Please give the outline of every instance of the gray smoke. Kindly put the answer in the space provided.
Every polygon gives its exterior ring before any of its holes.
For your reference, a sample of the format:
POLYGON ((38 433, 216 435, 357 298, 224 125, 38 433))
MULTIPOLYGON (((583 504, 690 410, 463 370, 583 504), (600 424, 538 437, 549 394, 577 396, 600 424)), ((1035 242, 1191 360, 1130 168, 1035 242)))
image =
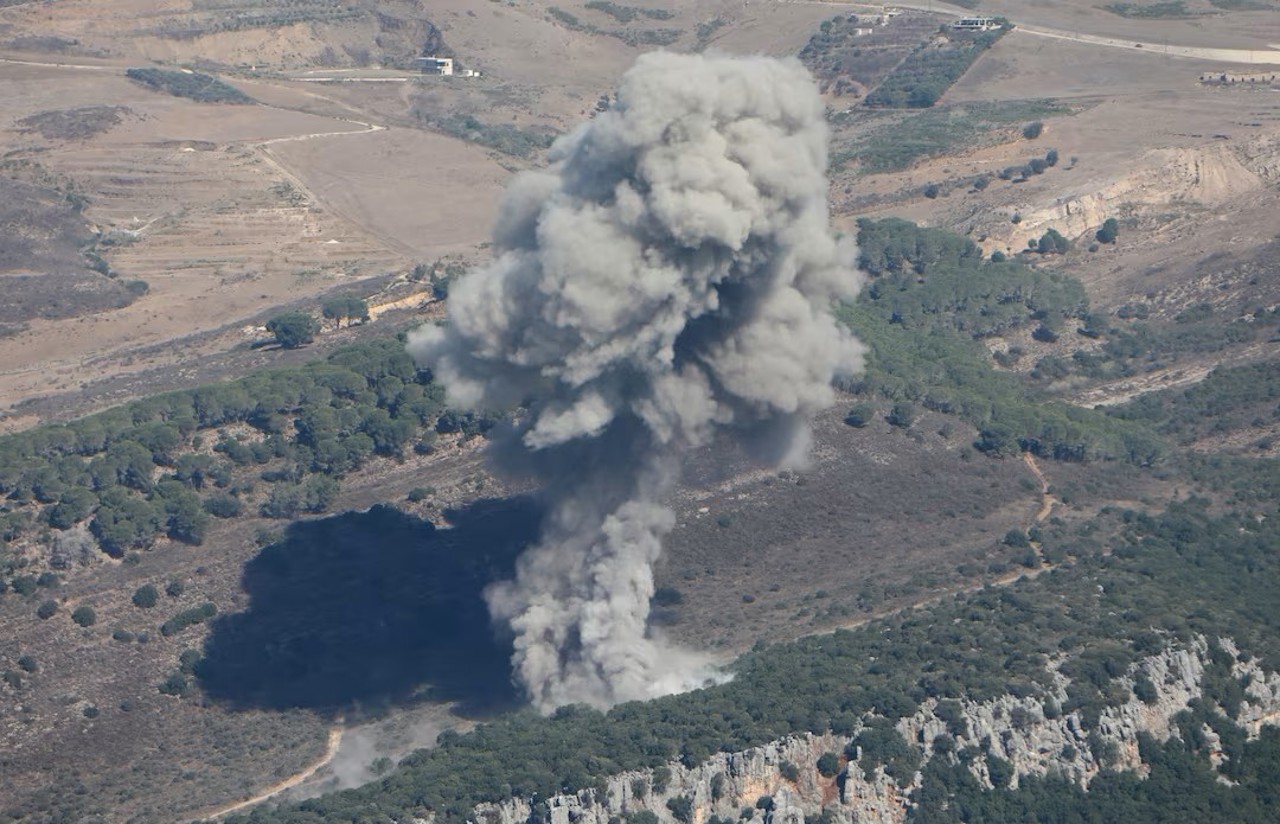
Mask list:
POLYGON ((695 654, 672 649, 646 632, 654 562, 675 516, 663 503, 681 453, 725 432, 771 466, 804 460, 810 416, 833 403, 832 379, 860 368, 862 347, 832 318, 831 302, 856 293, 855 249, 832 236, 826 204, 827 133, 821 99, 799 62, 650 53, 624 76, 615 106, 556 142, 547 171, 523 173, 511 181, 494 232, 494 261, 452 288, 447 327, 423 327, 410 337, 410 352, 445 384, 451 404, 465 408, 526 410, 492 449, 501 470, 534 476, 552 503, 539 543, 520 557, 516 579, 491 587, 487 595, 491 613, 515 632, 515 667, 533 702, 544 711, 573 701, 605 706, 697 687, 713 671, 695 654))

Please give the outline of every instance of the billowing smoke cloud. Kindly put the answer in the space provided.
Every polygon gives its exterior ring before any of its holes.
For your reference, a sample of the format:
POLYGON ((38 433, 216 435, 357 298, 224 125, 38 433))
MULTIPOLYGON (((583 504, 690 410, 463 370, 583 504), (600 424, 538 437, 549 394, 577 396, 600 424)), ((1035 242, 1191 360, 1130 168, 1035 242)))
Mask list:
POLYGON ((556 143, 548 171, 521 173, 509 186, 494 233, 495 259, 451 290, 448 326, 421 328, 410 339, 410 351, 443 381, 452 404, 467 408, 528 410, 493 447, 500 470, 532 474, 550 497, 551 507, 539 543, 521 556, 515 580, 493 586, 487 594, 491 612, 515 631, 515 668, 535 704, 544 710, 575 701, 601 706, 696 687, 708 672, 697 656, 671 648, 646 634, 653 566, 675 518, 663 502, 682 452, 725 432, 769 464, 797 463, 807 451, 809 417, 833 402, 832 379, 859 369, 862 349, 831 315, 832 301, 856 292, 855 249, 832 236, 826 204, 827 135, 821 99, 799 62, 654 53, 643 56, 624 77, 614 106, 556 143))

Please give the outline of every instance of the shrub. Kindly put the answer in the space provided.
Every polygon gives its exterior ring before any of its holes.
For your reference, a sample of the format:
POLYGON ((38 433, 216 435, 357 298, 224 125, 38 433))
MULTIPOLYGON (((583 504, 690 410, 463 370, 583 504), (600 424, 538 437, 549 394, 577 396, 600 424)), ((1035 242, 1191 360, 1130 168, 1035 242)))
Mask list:
POLYGON ((37 585, 35 576, 28 575, 16 576, 10 583, 14 591, 20 595, 26 596, 35 592, 37 585))
POLYGON ((681 795, 671 798, 666 802, 666 806, 671 812, 676 821, 682 824, 691 824, 693 817, 693 806, 692 799, 686 795, 681 795))
POLYGON ((652 773, 652 791, 659 794, 664 793, 672 777, 669 767, 663 765, 654 769, 652 773))
POLYGON ((905 401, 901 401, 894 404, 886 419, 889 424, 901 428, 908 428, 912 425, 915 415, 915 411, 914 406, 910 403, 905 401))
POLYGON ((83 605, 78 607, 72 612, 71 617, 74 622, 80 626, 86 628, 92 626, 96 623, 96 612, 91 608, 83 605))
POLYGON ((127 643, 131 642, 135 639, 133 633, 122 628, 118 628, 112 631, 112 639, 119 642, 127 643))
POLYGON ((36 616, 43 620, 50 618, 57 612, 58 606, 55 600, 50 599, 41 603, 37 609, 36 616))
POLYGON ((36 660, 31 654, 24 654, 18 658, 17 663, 22 670, 28 673, 35 673, 39 667, 36 660))
POLYGON ((242 512, 242 503, 238 497, 224 492, 214 492, 203 501, 203 510, 212 516, 224 519, 238 517, 242 512))
POLYGON ((179 598, 185 591, 185 586, 183 582, 179 580, 172 581, 165 587, 165 594, 172 598, 179 598))
POLYGON ((840 768, 839 757, 836 753, 828 751, 823 753, 817 760, 816 765, 818 772, 825 777, 831 777, 837 774, 840 768))
POLYGON ((179 673, 173 673, 163 682, 158 686, 158 690, 161 694, 171 696, 180 697, 186 694, 188 687, 187 679, 179 673))
POLYGON ((137 607, 145 609, 149 609, 155 606, 158 601, 158 591, 153 585, 148 584, 140 587, 135 591, 132 597, 132 603, 137 607))
POLYGON ((201 623, 217 614, 216 607, 211 603, 206 602, 196 607, 184 610, 176 614, 161 625, 161 633, 166 637, 171 636, 190 626, 201 623))
POLYGON ((792 762, 788 761, 784 761, 779 766, 779 773, 785 780, 793 782, 798 781, 800 777, 800 771, 798 766, 792 762))
POLYGON ((1032 337, 1039 342, 1052 343, 1058 341, 1058 335, 1053 329, 1046 325, 1040 324, 1032 333, 1032 337))
POLYGON ((1107 218, 1104 223, 1095 234, 1097 241, 1104 244, 1114 244, 1118 236, 1119 226, 1118 221, 1114 218, 1107 218))
POLYGON ((925 187, 923 192, 926 198, 931 199, 936 199, 940 193, 940 188, 935 184, 931 183, 925 187))
POLYGON ((857 428, 862 428, 872 421, 876 413, 876 408, 871 404, 864 401, 853 406, 844 418, 844 422, 848 425, 857 428))
POLYGON ((1022 131, 1024 138, 1031 140, 1036 139, 1042 135, 1044 127, 1043 122, 1039 121, 1034 121, 1025 125, 1022 131))

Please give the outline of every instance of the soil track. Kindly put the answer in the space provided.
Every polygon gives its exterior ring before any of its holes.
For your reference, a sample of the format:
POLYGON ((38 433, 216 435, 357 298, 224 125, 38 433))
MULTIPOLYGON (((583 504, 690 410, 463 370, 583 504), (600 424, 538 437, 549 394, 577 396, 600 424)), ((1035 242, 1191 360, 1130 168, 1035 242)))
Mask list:
POLYGON ((265 801, 276 795, 303 783, 332 761, 339 751, 343 735, 343 727, 339 725, 332 728, 329 733, 326 751, 320 758, 304 769, 271 785, 252 797, 220 807, 206 814, 190 820, 194 822, 220 819, 230 814, 265 801))

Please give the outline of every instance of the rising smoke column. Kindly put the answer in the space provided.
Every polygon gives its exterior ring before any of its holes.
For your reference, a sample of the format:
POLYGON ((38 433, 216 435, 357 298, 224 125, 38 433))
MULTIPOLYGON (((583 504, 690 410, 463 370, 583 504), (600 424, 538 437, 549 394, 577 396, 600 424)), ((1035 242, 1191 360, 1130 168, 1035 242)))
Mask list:
POLYGON ((410 353, 433 370, 458 408, 527 409, 492 449, 500 470, 535 477, 551 503, 539 542, 518 560, 516 579, 490 587, 490 612, 515 632, 515 669, 534 703, 544 711, 573 701, 602 706, 696 687, 706 673, 696 656, 667 647, 646 635, 654 563, 675 518, 661 500, 670 489, 680 454, 722 432, 771 464, 797 462, 808 448, 808 419, 833 402, 832 379, 860 368, 862 348, 831 315, 831 303, 856 293, 855 250, 832 237, 826 203, 827 131, 817 90, 799 62, 650 53, 624 76, 615 105, 554 144, 549 170, 517 175, 506 193, 494 232, 495 260, 451 289, 448 326, 421 328, 410 337, 410 353))

